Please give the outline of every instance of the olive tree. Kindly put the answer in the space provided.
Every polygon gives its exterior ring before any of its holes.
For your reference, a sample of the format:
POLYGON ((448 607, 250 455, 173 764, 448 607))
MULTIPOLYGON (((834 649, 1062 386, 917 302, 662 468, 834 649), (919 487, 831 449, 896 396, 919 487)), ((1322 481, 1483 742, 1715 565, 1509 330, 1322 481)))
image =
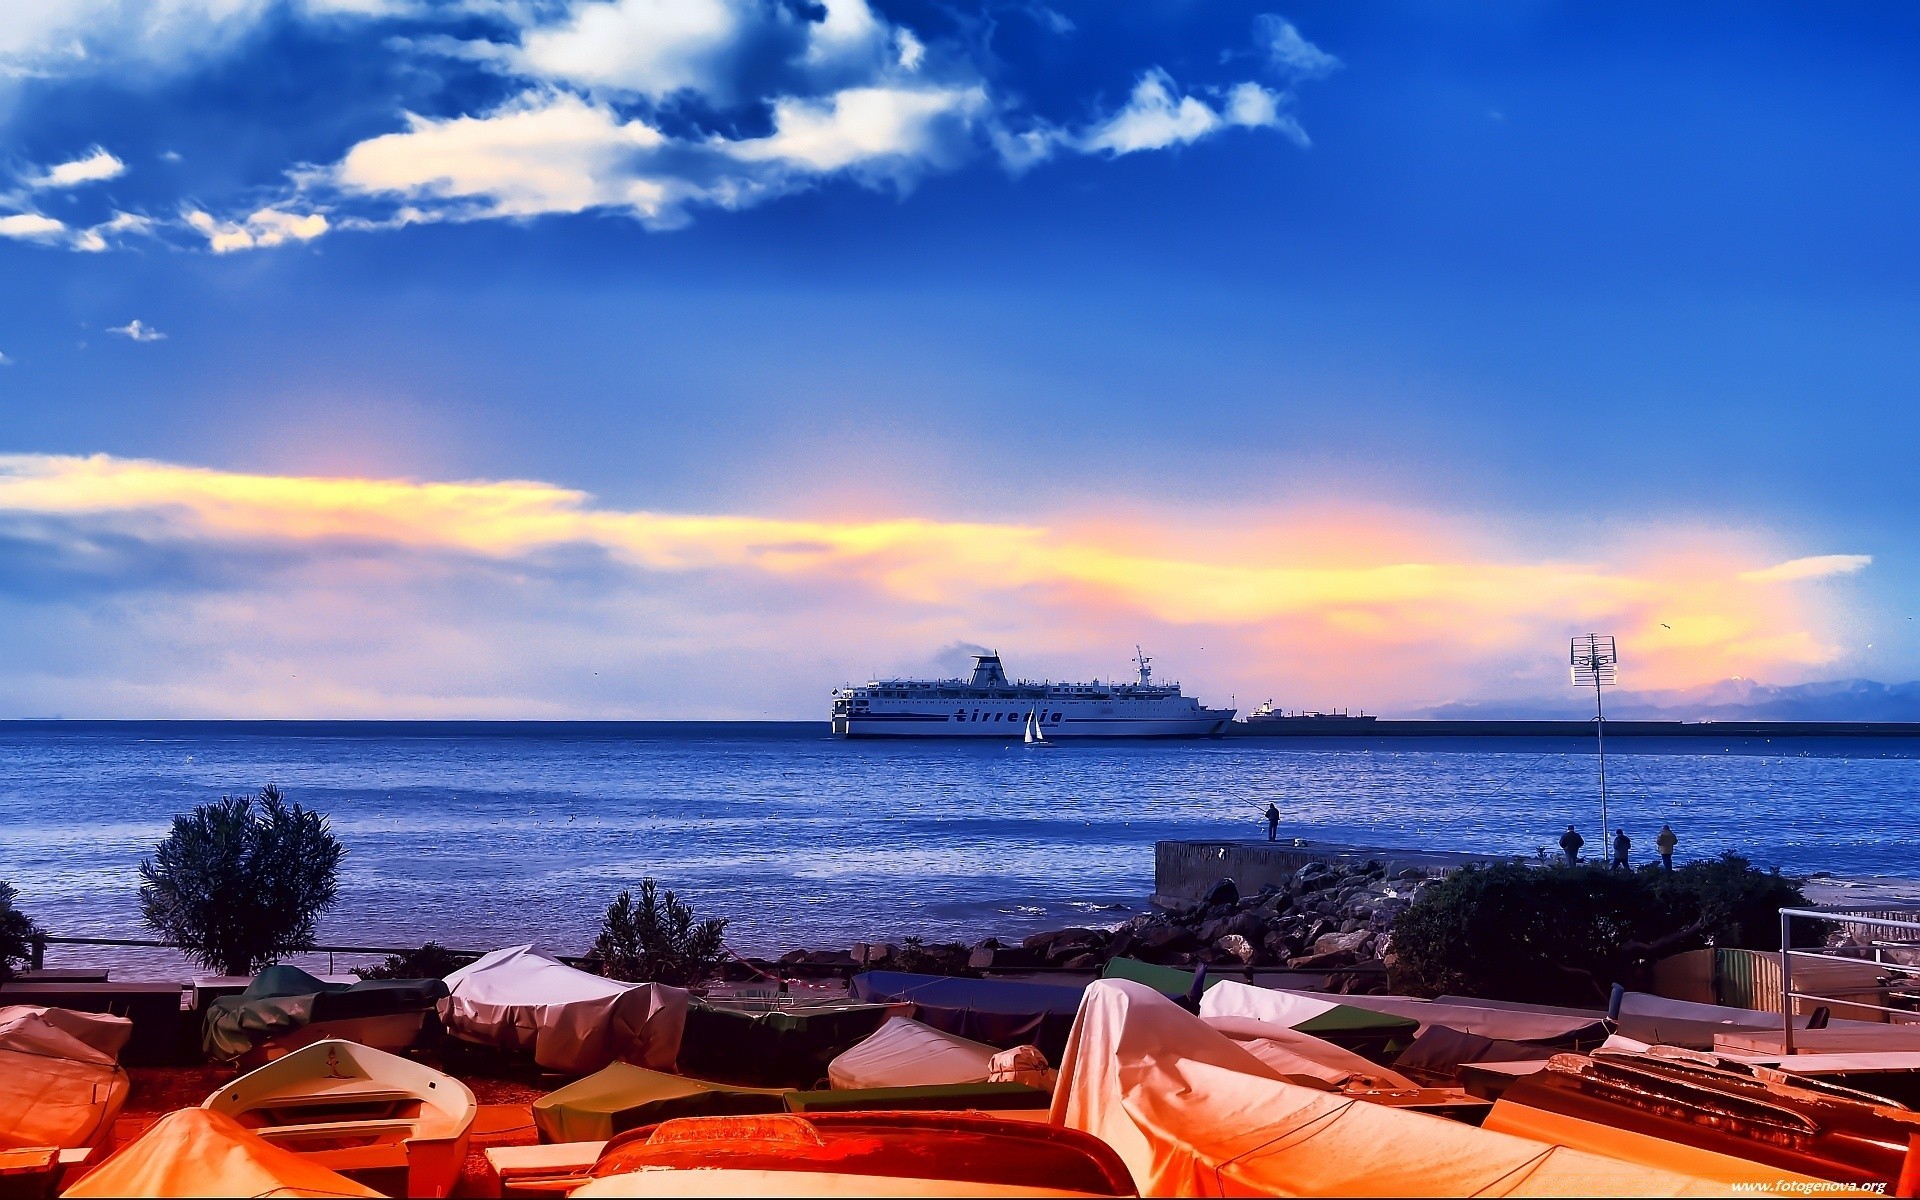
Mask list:
POLYGON ((693 912, 669 890, 662 895, 651 877, 642 880, 638 902, 629 891, 622 891, 604 915, 602 930, 590 951, 607 977, 625 981, 648 981, 684 986, 713 976, 726 956, 723 940, 727 919, 694 920, 693 912))
POLYGON ((145 922, 165 941, 211 969, 227 975, 250 975, 288 954, 312 948, 316 919, 336 901, 338 868, 346 851, 330 831, 325 815, 286 801, 279 789, 269 784, 256 796, 225 797, 175 817, 169 835, 141 865, 140 904, 145 922))
POLYGON ((32 963, 35 939, 41 935, 41 931, 29 917, 14 906, 18 893, 9 883, 0 882, 0 982, 11 978, 17 969, 32 963))

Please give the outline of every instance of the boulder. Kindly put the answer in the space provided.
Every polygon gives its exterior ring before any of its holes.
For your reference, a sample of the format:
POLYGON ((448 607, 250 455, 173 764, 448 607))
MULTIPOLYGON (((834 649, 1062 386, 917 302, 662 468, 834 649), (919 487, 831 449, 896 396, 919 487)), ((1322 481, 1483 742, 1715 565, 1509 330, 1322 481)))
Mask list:
POLYGON ((1022 948, 1041 954, 1045 954, 1055 941, 1061 937, 1065 931, 1047 931, 1028 936, 1021 942, 1022 948))
POLYGON ((1090 970, 1097 969, 1104 965, 1104 960, 1102 955, 1092 952, 1083 952, 1068 958, 1058 964, 1062 969, 1077 970, 1090 970))
POLYGON ((1176 926, 1168 926, 1146 931, 1141 935, 1139 949, 1148 955, 1161 956, 1187 950, 1197 943, 1192 931, 1176 926))
POLYGON ((1244 963, 1251 963, 1255 956, 1255 946, 1245 937, 1238 934, 1227 934, 1212 944, 1215 951, 1244 963))
POLYGON ((1372 932, 1366 928, 1323 935, 1312 943, 1312 954, 1317 955, 1325 955, 1341 953, 1356 954, 1366 946, 1373 936, 1372 932))
POLYGON ((1237 904, 1240 897, 1237 884, 1230 878, 1222 878, 1214 883, 1202 897, 1202 903, 1206 905, 1224 904, 1231 905, 1237 904))
POLYGON ((1022 947, 987 947, 983 945, 975 948, 969 956, 967 964, 969 969, 978 971, 991 970, 1024 970, 1036 968, 1044 965, 1040 956, 1022 947))
POLYGON ((1357 957, 1352 951, 1333 951, 1323 954, 1315 953, 1293 958, 1288 961, 1288 969, 1298 971, 1326 971, 1349 966, 1357 961, 1357 957))
POLYGON ((1203 944, 1212 944, 1230 932, 1231 921, 1226 918, 1216 918, 1208 921, 1197 930, 1197 940, 1203 944))

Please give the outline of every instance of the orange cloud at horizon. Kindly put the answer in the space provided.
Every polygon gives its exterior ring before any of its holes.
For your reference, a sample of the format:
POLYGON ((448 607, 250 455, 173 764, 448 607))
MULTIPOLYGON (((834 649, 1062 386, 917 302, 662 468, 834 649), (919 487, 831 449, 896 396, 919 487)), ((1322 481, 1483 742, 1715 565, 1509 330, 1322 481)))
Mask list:
MULTIPOLYGON (((363 671, 377 672, 381 638, 411 663, 433 639, 405 624, 505 620, 481 610, 456 616, 463 564, 506 564, 537 573, 544 555, 584 547, 623 567, 623 583, 572 581, 527 597, 512 619, 557 646, 622 645, 635 663, 664 652, 687 657, 805 640, 819 662, 918 665, 943 644, 1002 641, 1050 664, 1091 669, 1148 636, 1193 684, 1249 696, 1279 693, 1298 703, 1406 705, 1564 685, 1564 637, 1593 628, 1620 635, 1633 688, 1683 687, 1733 676, 1791 677, 1841 656, 1827 594, 1805 582, 1865 567, 1865 555, 1812 555, 1781 562, 1761 537, 1696 527, 1640 536, 1644 550, 1573 557, 1535 554, 1480 525, 1388 510, 1270 512, 1235 530, 1206 529, 1179 512, 1035 523, 954 522, 922 517, 821 521, 742 515, 687 515, 602 508, 580 491, 532 481, 429 483, 394 480, 257 475, 102 456, 0 455, 0 517, 59 518, 85 530, 96 525, 188 548, 266 548, 316 564, 275 584, 291 607, 323 625, 373 589, 409 615, 389 630, 367 628, 363 671), (669 650, 628 645, 621 621, 638 606, 660 627, 681 629, 669 650), (354 547, 399 552, 377 571, 353 565, 354 547), (426 587, 452 590, 441 608, 415 604, 426 587)), ((272 655, 289 635, 231 605, 220 610, 229 642, 272 655)), ((503 680, 515 650, 474 638, 459 653, 496 655, 503 680)), ((589 699, 526 694, 527 704, 586 713, 589 699)))

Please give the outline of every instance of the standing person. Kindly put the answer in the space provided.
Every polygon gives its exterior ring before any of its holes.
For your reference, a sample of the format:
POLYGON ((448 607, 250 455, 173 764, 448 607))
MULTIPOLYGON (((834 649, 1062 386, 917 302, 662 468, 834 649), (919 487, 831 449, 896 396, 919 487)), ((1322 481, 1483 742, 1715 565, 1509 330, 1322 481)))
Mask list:
POLYGON ((1272 842, 1277 841, 1277 831, 1280 815, 1276 805, 1270 802, 1265 811, 1265 817, 1267 824, 1267 841, 1272 842))
POLYGON ((1631 841, 1622 828, 1617 828, 1613 844, 1613 855, 1610 869, 1617 869, 1624 870, 1629 869, 1629 853, 1631 846, 1631 841))
POLYGON ((1678 840, 1677 836, 1668 823, 1664 824, 1656 840, 1656 844, 1665 870, 1669 871, 1673 869, 1673 856, 1678 840))
POLYGON ((1578 833, 1573 825, 1569 824, 1559 843, 1566 857, 1568 865, 1577 865, 1579 851, 1585 840, 1578 833))

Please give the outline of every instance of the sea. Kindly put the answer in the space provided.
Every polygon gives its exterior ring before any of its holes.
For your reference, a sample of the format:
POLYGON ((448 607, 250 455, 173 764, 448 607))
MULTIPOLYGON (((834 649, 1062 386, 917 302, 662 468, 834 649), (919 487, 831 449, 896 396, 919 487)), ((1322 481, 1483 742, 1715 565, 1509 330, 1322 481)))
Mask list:
MULTIPOLYGON (((142 940, 138 869, 179 812, 273 782, 292 800, 325 813, 346 850, 337 904, 319 923, 321 944, 382 947, 426 942, 476 950, 532 942, 561 953, 583 952, 613 897, 651 876, 705 917, 727 918, 729 945, 746 955, 918 936, 933 941, 1018 937, 1040 929, 1118 922, 1148 906, 1156 840, 1265 837, 1264 806, 1280 808, 1281 836, 1399 848, 1535 854, 1551 850, 1570 821, 1597 841, 1597 759, 1584 739, 1271 739, 1071 744, 1035 751, 1015 743, 844 741, 818 723, 478 723, 0 722, 0 878, 19 891, 18 905, 53 935, 142 940)), ((1791 872, 1911 878, 1920 837, 1920 739, 1617 739, 1607 746, 1610 813, 1647 854, 1663 821, 1681 836, 1681 858, 1732 851, 1791 872)), ((170 951, 56 945, 47 966, 111 964, 115 978, 183 977, 170 951)), ((342 969, 367 955, 307 959, 310 969, 342 969)))

